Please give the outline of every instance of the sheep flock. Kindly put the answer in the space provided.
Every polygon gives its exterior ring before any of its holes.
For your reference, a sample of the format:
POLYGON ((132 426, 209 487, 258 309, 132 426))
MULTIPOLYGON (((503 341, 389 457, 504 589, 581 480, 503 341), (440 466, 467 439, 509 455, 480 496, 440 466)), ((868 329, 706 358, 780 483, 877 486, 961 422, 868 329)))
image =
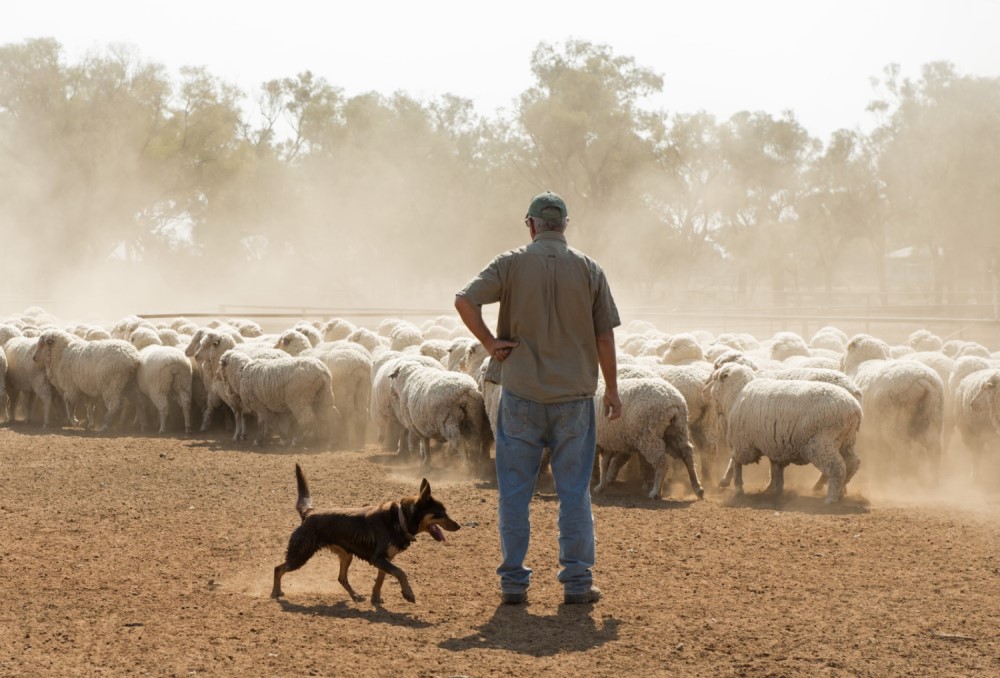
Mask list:
MULTIPOLYGON (((485 378, 489 358, 456 317, 445 315, 420 323, 391 317, 364 328, 341 318, 295 322, 274 332, 249 319, 154 321, 131 315, 107 326, 65 322, 36 307, 0 319, 0 424, 54 429, 83 428, 124 433, 225 436, 240 445, 306 445, 321 449, 358 449, 370 443, 425 465, 453 465, 484 474, 490 464, 500 388, 485 378)), ((866 333, 853 336, 828 326, 805 338, 786 331, 765 339, 742 333, 688 332, 668 335, 649 322, 636 320, 617 330, 619 385, 625 415, 617 422, 598 416, 598 451, 594 472, 595 493, 605 492, 625 465, 644 482, 649 498, 657 498, 671 478, 700 499, 706 487, 735 485, 737 495, 743 492, 743 466, 768 458, 770 482, 764 492, 781 495, 787 465, 811 465, 818 471, 814 490, 825 490, 826 502, 839 502, 856 473, 873 479, 892 478, 927 486, 949 469, 970 467, 973 480, 1000 455, 1000 353, 974 342, 939 337, 923 329, 894 345, 866 333)))

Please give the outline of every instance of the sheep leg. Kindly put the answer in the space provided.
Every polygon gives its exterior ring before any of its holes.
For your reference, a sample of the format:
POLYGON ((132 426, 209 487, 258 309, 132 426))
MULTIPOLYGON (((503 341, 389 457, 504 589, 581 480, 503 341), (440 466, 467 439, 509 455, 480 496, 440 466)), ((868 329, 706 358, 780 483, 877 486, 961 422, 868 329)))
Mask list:
POLYGON ((608 486, 614 482, 621 468, 630 456, 626 453, 608 453, 606 452, 602 454, 601 468, 601 478, 594 492, 598 494, 604 491, 608 486))
POLYGON ((819 492, 823 490, 827 483, 828 479, 825 473, 821 473, 820 477, 812 488, 814 492, 819 492))
POLYGON ((693 449, 689 442, 681 442, 675 437, 670 437, 673 442, 669 449, 672 455, 681 460, 687 470, 692 489, 700 500, 704 498, 704 490, 697 473, 693 458, 693 449))
MULTIPOLYGON (((158 414, 159 422, 158 434, 163 435, 166 433, 166 426, 169 407, 169 402, 165 393, 157 393, 150 397, 152 403, 158 414)), ((145 415, 142 419, 145 420, 145 415)))
POLYGON ((270 434, 270 413, 266 410, 261 410, 256 413, 258 424, 257 435, 253 443, 256 446, 262 445, 262 441, 266 441, 270 434))
POLYGON ((652 487, 648 495, 648 499, 659 499, 662 493, 661 490, 665 475, 668 461, 667 457, 663 455, 659 463, 654 466, 654 475, 652 487))
POLYGON ((723 476, 719 482, 719 487, 724 488, 728 487, 733 478, 735 467, 734 461, 730 458, 725 472, 723 476))
POLYGON ((768 486, 764 489, 764 494, 769 494, 777 497, 781 496, 783 492, 784 478, 783 474, 784 470, 784 465, 769 459, 770 465, 770 477, 768 486))
POLYGON ((115 419, 122 407, 123 403, 123 398, 121 394, 117 392, 113 392, 104 396, 103 400, 107 411, 104 422, 97 432, 105 432, 109 430, 115 419))
POLYGON ((185 434, 190 435, 192 431, 191 420, 192 394, 190 390, 181 390, 178 394, 179 403, 181 407, 184 420, 185 434))
POLYGON ((735 460, 731 460, 730 464, 733 474, 735 494, 741 497, 744 493, 743 477, 742 468, 742 464, 735 462, 735 460))

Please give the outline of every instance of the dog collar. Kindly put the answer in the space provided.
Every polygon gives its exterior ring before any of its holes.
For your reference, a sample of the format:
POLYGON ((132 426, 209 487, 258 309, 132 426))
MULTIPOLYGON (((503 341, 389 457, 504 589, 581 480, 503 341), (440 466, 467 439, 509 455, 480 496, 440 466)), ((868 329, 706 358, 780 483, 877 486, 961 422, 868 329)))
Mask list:
POLYGON ((416 537, 409 532, 403 511, 402 504, 397 504, 399 524, 403 532, 405 537, 411 542, 416 541, 416 537))

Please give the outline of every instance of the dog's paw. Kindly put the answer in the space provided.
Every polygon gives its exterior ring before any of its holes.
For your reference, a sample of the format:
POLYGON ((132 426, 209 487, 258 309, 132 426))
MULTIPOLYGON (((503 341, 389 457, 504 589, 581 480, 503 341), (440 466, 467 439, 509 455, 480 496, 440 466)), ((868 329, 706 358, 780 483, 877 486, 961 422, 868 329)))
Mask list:
MULTIPOLYGON (((355 602, 364 602, 366 597, 362 595, 362 594, 354 593, 350 595, 355 602)), ((375 603, 374 599, 372 602, 375 603)))
POLYGON ((402 592, 403 596, 407 601, 411 603, 415 603, 415 596, 412 590, 408 589, 402 592))
POLYGON ((276 599, 284 596, 283 592, 279 589, 277 590, 273 590, 271 593, 271 598, 272 598, 276 599))
POLYGON ((371 597, 371 604, 374 605, 378 606, 382 605, 383 601, 382 597, 374 594, 371 597))

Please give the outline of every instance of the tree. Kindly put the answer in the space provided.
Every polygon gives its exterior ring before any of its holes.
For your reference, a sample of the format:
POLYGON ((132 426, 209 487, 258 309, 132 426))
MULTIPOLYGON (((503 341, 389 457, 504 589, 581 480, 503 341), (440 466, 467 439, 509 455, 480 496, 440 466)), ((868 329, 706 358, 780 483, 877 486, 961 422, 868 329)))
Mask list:
POLYGON ((873 103, 871 108, 886 115, 886 121, 874 134, 879 146, 879 173, 885 181, 894 230, 901 244, 922 245, 929 252, 934 266, 935 296, 939 302, 955 291, 956 284, 963 279, 966 284, 981 283, 1000 248, 1000 180, 996 162, 1000 149, 1000 79, 960 76, 951 63, 939 62, 924 65, 919 80, 901 79, 898 66, 887 67, 883 84, 887 96, 873 103))
POLYGON ((803 170, 819 146, 788 111, 780 119, 763 112, 742 112, 733 115, 720 131, 720 147, 725 169, 721 178, 720 199, 721 223, 717 239, 727 255, 733 259, 739 272, 738 295, 742 297, 751 291, 756 280, 765 276, 770 280, 775 304, 784 305, 786 284, 797 279, 797 268, 791 247, 798 217, 797 206, 803 187, 803 170))

